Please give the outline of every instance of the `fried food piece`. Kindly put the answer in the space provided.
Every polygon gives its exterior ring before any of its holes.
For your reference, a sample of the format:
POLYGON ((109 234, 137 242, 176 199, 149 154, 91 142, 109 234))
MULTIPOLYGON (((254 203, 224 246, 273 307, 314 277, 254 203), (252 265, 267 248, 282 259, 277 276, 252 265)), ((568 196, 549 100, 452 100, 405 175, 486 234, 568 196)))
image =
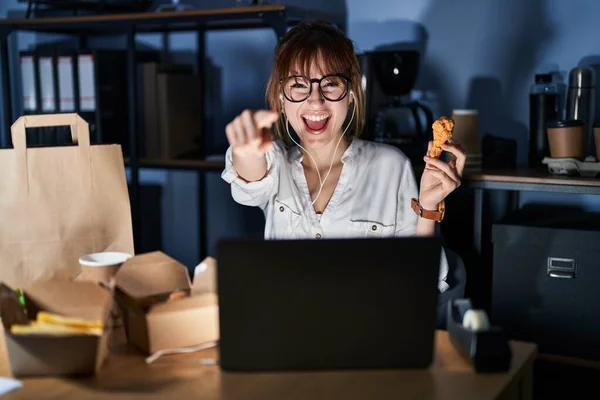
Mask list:
POLYGON ((61 325, 66 326, 77 328, 97 328, 102 329, 103 325, 102 321, 95 321, 87 320, 79 318, 62 316, 62 315, 53 314, 48 312, 40 311, 37 315, 37 322, 41 324, 57 325, 61 325))
POLYGON ((433 134, 433 144, 428 154, 429 156, 434 158, 438 158, 442 152, 442 145, 448 140, 452 137, 454 126, 454 122, 451 118, 445 117, 441 117, 432 124, 433 134))
POLYGON ((184 290, 181 290, 173 292, 168 296, 167 302, 169 302, 183 298, 190 296, 188 295, 190 294, 186 291, 184 290))
POLYGON ((15 324, 11 326, 11 333, 15 335, 91 335, 102 336, 103 332, 102 328, 89 328, 75 327, 63 325, 45 324, 34 321, 28 325, 21 325, 15 324))
POLYGON ((102 321, 95 321, 78 318, 70 317, 54 314, 48 312, 40 311, 37 315, 37 319, 26 324, 13 324, 10 328, 11 333, 17 335, 94 335, 101 336, 103 333, 103 325, 102 321))

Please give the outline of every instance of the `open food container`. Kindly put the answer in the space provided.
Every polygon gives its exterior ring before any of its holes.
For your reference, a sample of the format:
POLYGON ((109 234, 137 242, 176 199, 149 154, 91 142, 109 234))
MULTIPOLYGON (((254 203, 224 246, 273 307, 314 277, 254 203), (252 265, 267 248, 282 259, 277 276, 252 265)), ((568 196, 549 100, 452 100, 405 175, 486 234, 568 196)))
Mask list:
POLYGON ((66 279, 51 279, 33 283, 23 288, 25 307, 21 304, 18 294, 11 288, 0 282, 0 314, 4 328, 6 347, 12 372, 15 377, 34 376, 79 375, 90 375, 96 373, 102 366, 109 352, 108 343, 112 327, 109 315, 113 302, 113 294, 108 290, 92 282, 77 282, 66 279))
POLYGON ((115 298, 121 310, 128 342, 136 346, 146 353, 151 354, 161 350, 184 348, 219 341, 218 307, 218 299, 216 291, 216 261, 210 257, 204 260, 197 269, 199 271, 191 282, 187 267, 160 251, 156 251, 135 256, 124 263, 115 277, 115 298))

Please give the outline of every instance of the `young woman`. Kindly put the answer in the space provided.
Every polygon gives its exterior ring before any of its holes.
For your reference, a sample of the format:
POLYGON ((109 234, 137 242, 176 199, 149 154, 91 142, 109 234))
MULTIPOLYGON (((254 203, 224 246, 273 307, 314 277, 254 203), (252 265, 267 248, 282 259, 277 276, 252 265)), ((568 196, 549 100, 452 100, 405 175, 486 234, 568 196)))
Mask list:
MULTIPOLYGON (((414 173, 409 160, 398 148, 360 139, 365 110, 359 65, 353 44, 340 30, 325 22, 310 22, 294 26, 278 43, 266 94, 271 110, 244 111, 226 126, 226 134, 230 145, 226 154, 226 167, 221 177, 231 185, 232 197, 240 204, 260 207, 266 216, 265 239, 375 237, 421 235, 434 235, 438 205, 460 184, 465 162, 465 152, 458 143, 448 142, 443 148, 456 157, 449 163, 424 155, 426 164, 418 191, 414 173), (273 125, 277 141, 273 139, 270 129, 273 125), (419 217, 414 209, 424 210, 419 217)), ((446 259, 442 253, 439 287, 441 293, 449 287, 445 281, 448 269, 446 259)))

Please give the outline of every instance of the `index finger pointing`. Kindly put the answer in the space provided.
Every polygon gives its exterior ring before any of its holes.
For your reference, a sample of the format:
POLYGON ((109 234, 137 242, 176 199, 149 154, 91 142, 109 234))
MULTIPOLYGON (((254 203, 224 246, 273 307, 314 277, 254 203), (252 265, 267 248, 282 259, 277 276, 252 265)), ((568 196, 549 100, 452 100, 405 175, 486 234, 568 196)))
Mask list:
POLYGON ((261 110, 254 113, 254 121, 258 129, 269 128, 278 120, 279 114, 275 111, 271 111, 261 110))

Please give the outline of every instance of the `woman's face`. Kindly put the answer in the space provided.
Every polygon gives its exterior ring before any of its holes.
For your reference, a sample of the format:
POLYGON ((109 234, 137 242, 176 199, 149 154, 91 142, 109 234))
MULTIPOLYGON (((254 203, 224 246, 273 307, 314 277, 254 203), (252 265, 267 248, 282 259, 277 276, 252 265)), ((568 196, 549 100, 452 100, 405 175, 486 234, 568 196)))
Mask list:
MULTIPOLYGON (((301 78, 284 79, 282 89, 286 94, 282 93, 285 113, 289 122, 299 137, 303 146, 315 150, 324 148, 331 144, 335 146, 342 132, 342 127, 347 115, 349 103, 351 96, 347 82, 342 78, 328 75, 320 84, 322 90, 327 98, 332 99, 343 97, 340 101, 329 101, 322 96, 319 90, 319 83, 315 82, 310 83, 301 78), (292 102, 288 98, 295 100, 305 97, 310 91, 310 95, 306 100, 299 102, 292 102), (312 91, 308 88, 312 84, 312 91)), ((314 62, 311 66, 309 79, 322 79, 323 75, 315 62, 314 62)), ((301 75, 297 71, 293 71, 288 75, 292 76, 301 75)))

